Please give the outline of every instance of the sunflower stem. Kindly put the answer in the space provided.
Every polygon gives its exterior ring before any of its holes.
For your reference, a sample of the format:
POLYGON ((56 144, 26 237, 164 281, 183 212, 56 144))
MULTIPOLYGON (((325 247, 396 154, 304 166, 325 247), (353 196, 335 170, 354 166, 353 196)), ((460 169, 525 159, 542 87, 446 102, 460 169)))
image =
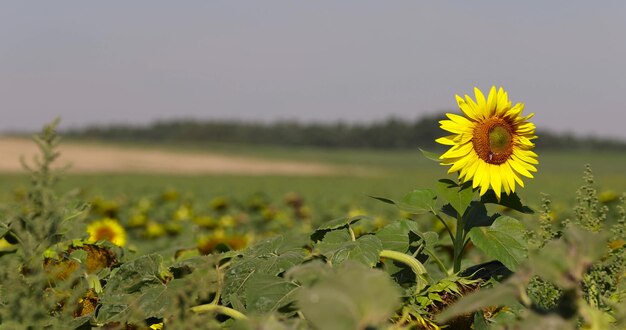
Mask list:
POLYGON ((382 250, 379 254, 380 258, 385 258, 393 260, 398 262, 403 263, 411 268, 416 277, 416 291, 418 292, 422 290, 428 283, 425 277, 427 271, 423 264, 415 258, 410 255, 401 252, 390 250, 382 250))
POLYGON ((348 225, 348 228, 351 238, 352 241, 356 241, 356 236, 354 231, 350 225, 348 225))
POLYGON ((436 254, 431 251, 427 249, 423 250, 433 259, 441 271, 447 275, 450 275, 450 270, 444 264, 436 255, 436 254))
POLYGON ((434 214, 439 221, 443 224, 447 231, 451 239, 452 243, 456 242, 455 241, 455 239, 451 229, 450 228, 443 218, 437 213, 433 211, 432 213, 434 214))
POLYGON ((225 315, 230 317, 236 320, 246 320, 249 318, 242 313, 236 310, 224 306, 211 304, 206 304, 204 305, 200 305, 192 307, 191 311, 195 313, 213 312, 225 315))

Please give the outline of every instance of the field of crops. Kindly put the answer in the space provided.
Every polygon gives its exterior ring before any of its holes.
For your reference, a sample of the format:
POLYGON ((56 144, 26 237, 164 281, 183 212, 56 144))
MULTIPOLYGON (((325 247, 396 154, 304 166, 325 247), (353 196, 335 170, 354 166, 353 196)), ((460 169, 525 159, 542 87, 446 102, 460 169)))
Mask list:
POLYGON ((535 178, 526 182, 526 187, 498 200, 492 191, 483 196, 465 185, 457 185, 455 177, 417 151, 324 150, 220 145, 205 147, 126 145, 115 148, 131 150, 162 150, 183 155, 208 153, 279 162, 314 163, 335 168, 336 172, 289 174, 232 173, 228 174, 124 171, 109 173, 58 173, 50 168, 57 137, 49 130, 41 139, 42 162, 31 165, 31 173, 0 173, 0 235, 1 282, 0 287, 0 328, 30 328, 183 329, 293 329, 436 329, 446 326, 455 329, 499 327, 560 329, 584 325, 598 329, 624 321, 626 217, 622 192, 626 191, 625 155, 606 152, 542 152, 535 178))

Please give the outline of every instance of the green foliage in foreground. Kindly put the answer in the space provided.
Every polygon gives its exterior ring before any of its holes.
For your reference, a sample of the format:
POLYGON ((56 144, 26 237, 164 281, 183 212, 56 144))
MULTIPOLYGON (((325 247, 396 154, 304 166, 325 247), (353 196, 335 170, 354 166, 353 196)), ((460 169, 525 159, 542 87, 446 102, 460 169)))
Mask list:
MULTIPOLYGON (((5 241, 0 249, 0 328, 129 329, 187 329, 191 328, 278 329, 437 329, 443 326, 461 329, 552 327, 604 329, 625 326, 626 270, 626 215, 624 198, 600 202, 590 170, 585 173, 585 185, 577 192, 573 215, 561 221, 554 219, 547 196, 539 215, 529 215, 522 221, 515 219, 533 212, 514 194, 497 199, 492 191, 478 199, 471 187, 441 179, 434 189, 415 189, 401 198, 374 197, 401 210, 404 218, 384 224, 363 214, 346 215, 310 228, 301 200, 292 196, 288 201, 302 225, 289 227, 288 220, 282 234, 259 235, 249 247, 236 249, 236 241, 220 241, 209 248, 205 245, 166 253, 117 247, 107 242, 86 242, 82 224, 91 216, 83 204, 70 202, 72 196, 57 197, 54 188, 56 175, 49 167, 57 156, 55 149, 58 141, 52 125, 37 140, 44 156, 31 168, 32 184, 23 201, 0 216, 0 238, 5 241), (430 219, 439 226, 428 225, 430 219)), ((146 203, 138 203, 129 219, 142 230, 140 236, 150 239, 146 203)), ((226 217, 216 223, 204 215, 190 220, 196 231, 206 226, 215 232, 231 227, 233 219, 226 217)), ((267 207, 262 209, 240 225, 250 229, 261 224, 253 218, 257 213, 270 222, 276 219, 267 207)), ((179 222, 190 217, 189 206, 182 204, 173 212, 179 222)), ((229 203, 215 198, 209 205, 219 214, 229 203)), ((93 205, 102 214, 111 216, 114 209, 102 202, 93 205)), ((170 228, 169 237, 175 240, 178 228, 170 228)), ((176 198, 171 194, 163 195, 163 202, 176 198)))

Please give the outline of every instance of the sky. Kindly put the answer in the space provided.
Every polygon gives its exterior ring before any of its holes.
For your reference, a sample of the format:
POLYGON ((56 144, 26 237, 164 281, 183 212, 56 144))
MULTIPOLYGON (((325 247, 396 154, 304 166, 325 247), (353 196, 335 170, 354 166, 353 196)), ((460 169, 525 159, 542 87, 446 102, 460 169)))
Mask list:
POLYGON ((474 85, 486 91, 493 85, 505 87, 512 101, 526 103, 525 112, 534 112, 536 127, 561 132, 626 139, 626 1, 539 0, 523 1, 379 1, 359 0, 273 1, 163 0, 47 1, 0 1, 0 131, 35 130, 57 116, 62 116, 62 127, 73 128, 96 124, 142 124, 169 118, 228 119, 269 122, 277 120, 370 122, 393 116, 409 120, 443 111, 458 111, 454 94, 472 94, 474 85))

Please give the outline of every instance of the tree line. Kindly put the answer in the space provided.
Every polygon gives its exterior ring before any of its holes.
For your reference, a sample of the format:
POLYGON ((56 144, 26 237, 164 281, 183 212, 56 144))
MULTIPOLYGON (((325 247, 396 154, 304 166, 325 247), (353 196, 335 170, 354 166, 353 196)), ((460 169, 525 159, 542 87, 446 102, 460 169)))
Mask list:
MULTIPOLYGON (((178 120, 160 121, 144 126, 119 125, 93 126, 67 131, 64 135, 75 138, 121 141, 185 143, 232 143, 289 146, 307 146, 325 148, 350 148, 389 149, 438 148, 434 140, 446 134, 439 127, 438 121, 446 117, 442 114, 428 116, 411 121, 397 118, 391 118, 371 123, 306 123, 294 121, 281 121, 270 123, 251 122, 228 120, 178 120)), ((570 134, 559 134, 540 129, 537 133, 539 137, 535 142, 538 149, 547 149, 578 150, 583 149, 606 150, 626 150, 626 141, 615 140, 592 137, 583 137, 570 134)))

